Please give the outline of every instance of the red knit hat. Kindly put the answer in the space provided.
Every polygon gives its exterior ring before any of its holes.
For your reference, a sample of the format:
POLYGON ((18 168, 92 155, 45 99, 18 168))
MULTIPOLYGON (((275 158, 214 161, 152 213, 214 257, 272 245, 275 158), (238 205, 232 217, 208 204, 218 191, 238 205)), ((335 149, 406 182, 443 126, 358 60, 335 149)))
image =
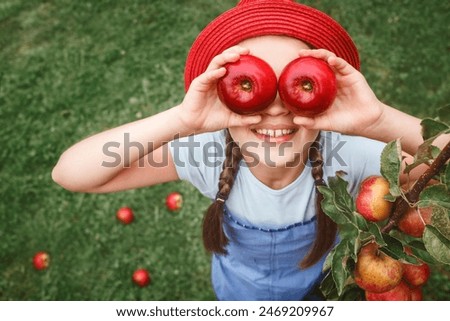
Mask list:
POLYGON ((333 52, 338 56, 344 59, 357 69, 360 67, 358 51, 351 38, 342 26, 330 17, 322 12, 310 7, 296 3, 294 0, 241 0, 238 5, 222 14, 205 27, 195 40, 188 55, 185 68, 185 88, 188 89, 193 79, 204 72, 214 56, 248 38, 265 35, 284 35, 293 37, 301 40, 315 48, 323 48, 333 52))

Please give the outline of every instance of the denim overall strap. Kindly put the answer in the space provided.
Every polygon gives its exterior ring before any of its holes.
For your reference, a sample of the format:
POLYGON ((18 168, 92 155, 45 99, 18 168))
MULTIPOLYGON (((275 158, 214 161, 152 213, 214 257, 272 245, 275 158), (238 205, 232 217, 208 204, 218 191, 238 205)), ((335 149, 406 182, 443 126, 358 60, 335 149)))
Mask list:
POLYGON ((255 227, 242 224, 236 220, 227 209, 224 214, 224 231, 230 241, 227 247, 228 255, 213 255, 212 262, 212 282, 218 300, 301 300, 320 280, 322 276, 322 268, 325 256, 316 264, 306 269, 301 269, 298 264, 308 252, 315 238, 316 230, 316 220, 295 224, 282 229, 273 230, 267 229, 259 229, 255 227))

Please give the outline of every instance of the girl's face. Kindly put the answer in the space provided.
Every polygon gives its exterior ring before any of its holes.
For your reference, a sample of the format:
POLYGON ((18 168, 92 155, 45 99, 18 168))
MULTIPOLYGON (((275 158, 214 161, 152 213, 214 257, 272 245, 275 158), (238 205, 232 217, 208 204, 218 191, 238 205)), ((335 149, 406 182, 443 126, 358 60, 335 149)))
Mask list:
MULTIPOLYGON (((309 146, 315 139, 318 133, 318 130, 308 130, 298 126, 293 123, 294 114, 284 107, 283 103, 278 94, 273 103, 260 113, 262 119, 260 123, 246 127, 236 127, 228 128, 233 139, 240 147, 246 161, 249 166, 255 165, 265 165, 271 167, 289 167, 298 166, 300 162, 306 161, 306 157, 309 146)), ((298 57, 298 54, 301 49, 309 49, 308 45, 296 39, 282 36, 264 36, 245 40, 239 44, 250 50, 250 54, 259 57, 268 63, 273 69, 278 79, 281 72, 287 64, 298 57)))

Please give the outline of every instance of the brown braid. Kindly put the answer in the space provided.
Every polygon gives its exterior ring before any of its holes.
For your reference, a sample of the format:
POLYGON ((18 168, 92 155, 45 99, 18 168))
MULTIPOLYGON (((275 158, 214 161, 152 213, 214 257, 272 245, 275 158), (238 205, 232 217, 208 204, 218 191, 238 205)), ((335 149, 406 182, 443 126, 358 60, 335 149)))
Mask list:
POLYGON ((214 252, 220 254, 227 254, 226 247, 228 243, 228 240, 222 228, 224 205, 234 184, 234 181, 239 168, 239 164, 243 156, 242 155, 239 147, 233 140, 228 130, 226 130, 226 149, 225 160, 223 165, 223 169, 220 175, 218 187, 218 193, 214 202, 210 205, 205 214, 203 222, 203 241, 205 249, 210 252, 214 252))
POLYGON ((325 185, 323 177, 323 158, 320 149, 319 138, 320 140, 320 133, 309 149, 309 157, 312 167, 312 176, 313 176, 316 188, 316 202, 317 224, 317 229, 316 238, 309 252, 300 263, 300 268, 306 268, 311 266, 321 259, 326 252, 331 248, 334 243, 337 231, 337 226, 323 211, 321 207, 321 203, 323 196, 316 187, 325 185))

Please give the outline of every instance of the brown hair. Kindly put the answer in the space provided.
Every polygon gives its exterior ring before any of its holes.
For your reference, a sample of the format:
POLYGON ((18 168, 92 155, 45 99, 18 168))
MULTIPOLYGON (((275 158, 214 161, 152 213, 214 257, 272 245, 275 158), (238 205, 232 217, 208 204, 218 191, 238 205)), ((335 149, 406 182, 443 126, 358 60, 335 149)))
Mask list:
MULTIPOLYGON (((242 156, 239 146, 234 142, 228 130, 226 130, 226 144, 225 159, 222 171, 219 178, 218 191, 216 198, 206 211, 203 222, 203 238, 204 246, 207 251, 222 254, 227 254, 226 248, 228 240, 223 230, 223 218, 224 204, 228 197, 234 182, 242 156)), ((314 179, 316 190, 317 231, 315 240, 308 253, 298 265, 302 268, 306 268, 314 264, 321 259, 324 254, 332 247, 336 236, 337 228, 336 224, 324 213, 320 206, 323 196, 316 187, 325 185, 323 178, 323 160, 319 144, 320 133, 317 138, 312 144, 309 150, 309 159, 312 166, 312 175, 314 179)))

